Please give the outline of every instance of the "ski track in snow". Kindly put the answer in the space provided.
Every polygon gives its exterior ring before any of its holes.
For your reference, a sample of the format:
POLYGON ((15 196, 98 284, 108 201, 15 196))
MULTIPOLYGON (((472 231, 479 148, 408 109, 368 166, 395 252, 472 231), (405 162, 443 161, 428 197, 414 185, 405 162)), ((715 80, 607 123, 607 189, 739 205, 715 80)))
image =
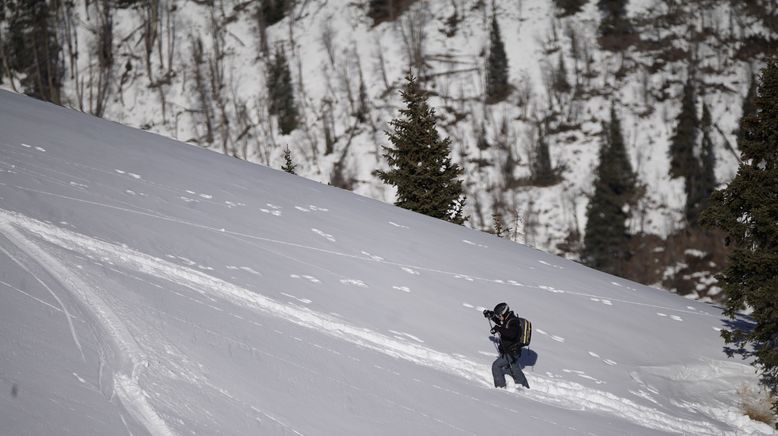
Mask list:
MULTIPOLYGON (((101 327, 119 351, 119 369, 114 375, 114 392, 129 413, 153 435, 162 436, 171 436, 176 435, 157 413, 148 401, 146 394, 139 384, 139 378, 148 365, 148 359, 124 325, 98 293, 69 270, 51 255, 20 233, 14 226, 21 222, 0 210, 0 231, 13 243, 31 256, 53 276, 57 278, 95 319, 97 325, 101 327)), ((69 314, 68 319, 74 339, 78 343, 69 314)), ((39 222, 34 222, 32 227, 47 226, 39 222)), ((35 230, 21 224, 21 227, 38 234, 35 230)), ((55 233, 69 233, 50 228, 55 233)), ((48 288, 39 278, 41 284, 48 288)), ((62 304, 59 298, 54 296, 62 304)), ((64 311, 66 306, 62 305, 64 311)))
MULTIPOLYGON (((119 349, 124 361, 114 378, 116 392, 123 404, 154 435, 170 435, 174 434, 153 408, 137 380, 148 364, 147 357, 121 322, 101 296, 53 257, 19 232, 17 227, 34 234, 47 242, 78 254, 97 257, 130 270, 184 286, 207 297, 220 299, 267 316, 280 318, 297 325, 323 333, 367 349, 466 379, 485 387, 491 387, 491 377, 484 365, 461 356, 441 352, 417 343, 397 339, 294 304, 284 304, 265 296, 209 275, 201 271, 138 252, 130 248, 109 243, 0 209, 0 228, 5 235, 27 253, 34 257, 67 287, 89 310, 119 349)), ((658 409, 639 404, 609 392, 584 386, 578 383, 530 374, 532 390, 520 390, 521 398, 575 410, 592 410, 617 416, 655 430, 688 434, 706 435, 722 434, 721 430, 710 423, 672 416, 658 409)))
MULTIPOLYGON (((48 292, 57 302, 59 306, 59 310, 64 313, 66 318, 71 335, 75 344, 81 355, 83 361, 86 362, 86 358, 81 344, 72 321, 74 317, 68 310, 67 307, 56 293, 42 280, 30 271, 28 267, 19 259, 4 248, 0 246, 0 251, 4 254, 20 267, 28 274, 36 280, 41 286, 45 288, 48 292)), ((13 229, 8 230, 7 223, 0 219, 0 233, 4 233, 13 244, 13 239, 10 238, 17 235, 12 235, 13 229)), ((22 292, 27 295, 29 294, 22 292)))

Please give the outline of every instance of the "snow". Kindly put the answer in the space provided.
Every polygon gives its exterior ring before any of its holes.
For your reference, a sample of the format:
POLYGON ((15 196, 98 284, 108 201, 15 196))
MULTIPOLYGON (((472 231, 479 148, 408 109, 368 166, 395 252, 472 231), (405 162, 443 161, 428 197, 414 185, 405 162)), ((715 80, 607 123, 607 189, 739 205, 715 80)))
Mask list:
POLYGON ((342 190, 9 93, 0 90, 0 424, 0 434, 131 434, 135 435, 240 434, 493 434, 511 425, 527 434, 645 435, 666 434, 733 435, 774 433, 767 425, 749 420, 738 408, 737 387, 757 383, 749 364, 725 358, 718 330, 725 326, 718 308, 603 274, 535 249, 370 200, 342 190), (534 322, 533 344, 520 361, 532 388, 493 389, 490 369, 495 353, 481 310, 506 300, 516 312, 534 322))

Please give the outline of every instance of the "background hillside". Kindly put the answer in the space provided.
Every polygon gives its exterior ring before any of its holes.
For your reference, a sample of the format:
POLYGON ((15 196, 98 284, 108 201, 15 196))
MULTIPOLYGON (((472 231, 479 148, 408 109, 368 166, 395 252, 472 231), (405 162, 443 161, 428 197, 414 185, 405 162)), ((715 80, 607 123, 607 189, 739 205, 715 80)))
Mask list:
POLYGON ((772 0, 629 0, 624 11, 629 33, 603 38, 601 28, 606 19, 598 1, 527 0, 371 1, 284 0, 249 1, 109 0, 63 2, 6 0, 0 16, 2 86, 243 159, 280 169, 284 150, 289 147, 300 175, 390 203, 395 193, 374 176, 374 170, 385 168, 381 147, 388 144, 384 131, 401 104, 398 91, 406 71, 419 76, 439 117, 439 129, 452 139, 452 157, 465 168, 468 227, 492 232, 496 214, 510 230, 504 237, 573 259, 579 259, 602 137, 612 104, 620 119, 628 155, 643 190, 628 211, 633 257, 621 275, 696 297, 716 299, 720 292, 712 275, 722 267, 726 252, 718 237, 689 229, 685 213, 684 178, 670 178, 669 146, 679 123, 685 84, 691 84, 698 118, 706 105, 712 121, 706 131, 713 145, 716 181, 721 185, 732 178, 737 168, 737 127, 753 77, 777 45, 778 12, 772 0), (496 17, 507 60, 509 91, 500 99, 487 99, 486 86, 492 17, 496 17), (546 144, 555 176, 541 184, 534 175, 540 144, 546 144), (286 60, 289 76, 278 80, 279 58, 286 60), (291 117, 285 104, 295 104, 291 117))

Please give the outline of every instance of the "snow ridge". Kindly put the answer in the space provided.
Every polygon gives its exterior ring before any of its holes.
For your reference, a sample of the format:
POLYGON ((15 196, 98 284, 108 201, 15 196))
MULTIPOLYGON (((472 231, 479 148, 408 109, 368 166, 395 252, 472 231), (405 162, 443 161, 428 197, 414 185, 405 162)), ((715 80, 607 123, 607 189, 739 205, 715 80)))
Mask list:
MULTIPOLYGON (((0 209, 0 230, 20 247, 35 257, 77 297, 90 310, 113 341, 126 361, 121 370, 114 378, 117 392, 122 402, 149 431, 158 435, 173 435, 171 431, 146 399, 138 382, 141 373, 148 365, 148 361, 126 328, 96 292, 44 250, 17 231, 15 227, 34 234, 49 243, 77 253, 100 256, 117 265, 175 283, 212 298, 220 298, 240 307, 249 309, 266 316, 277 317, 368 349, 466 379, 485 387, 491 387, 491 377, 486 366, 460 355, 447 354, 417 343, 401 341, 293 303, 285 304, 200 271, 185 267, 121 246, 99 240, 18 214, 0 209)), ((639 404, 609 392, 591 388, 578 384, 530 374, 533 389, 515 394, 527 399, 570 409, 596 411, 617 416, 655 430, 688 434, 709 435, 722 434, 721 430, 708 422, 675 417, 660 410, 639 404)))

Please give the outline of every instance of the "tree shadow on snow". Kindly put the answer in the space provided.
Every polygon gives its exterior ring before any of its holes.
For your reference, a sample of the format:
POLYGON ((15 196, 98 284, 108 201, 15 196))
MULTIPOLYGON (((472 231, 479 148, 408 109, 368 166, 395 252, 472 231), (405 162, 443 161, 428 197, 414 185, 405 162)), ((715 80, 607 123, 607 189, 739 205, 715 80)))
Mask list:
MULTIPOLYGON (((735 319, 721 318, 722 327, 730 331, 734 331, 738 330, 744 332, 752 332, 756 325, 756 323, 751 317, 743 315, 738 315, 735 319)), ((754 350, 750 348, 745 348, 741 347, 735 348, 730 346, 730 344, 725 344, 723 350, 729 357, 733 357, 734 355, 738 355, 744 360, 752 356, 753 356, 754 350)))

